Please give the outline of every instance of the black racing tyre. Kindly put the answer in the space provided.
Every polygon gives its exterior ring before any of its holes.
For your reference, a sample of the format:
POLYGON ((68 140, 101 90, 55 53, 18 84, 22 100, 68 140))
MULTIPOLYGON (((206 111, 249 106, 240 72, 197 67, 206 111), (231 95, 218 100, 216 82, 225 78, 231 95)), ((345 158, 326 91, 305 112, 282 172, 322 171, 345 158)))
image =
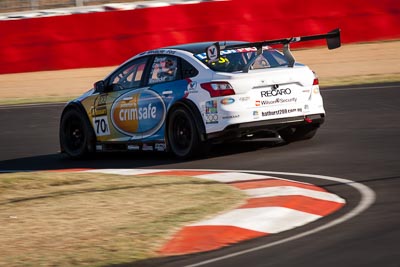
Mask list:
POLYGON ((86 116, 74 108, 70 108, 66 110, 61 119, 59 136, 60 138, 60 144, 63 152, 73 158, 82 158, 87 156, 94 151, 94 147, 95 137, 93 131, 90 126, 87 119, 83 116, 86 116))
POLYGON ((182 159, 186 159, 194 156, 199 154, 200 150, 201 140, 200 142, 199 134, 196 127, 194 118, 191 114, 187 109, 182 107, 179 107, 173 110, 172 110, 169 117, 167 129, 168 133, 168 142, 169 150, 177 157, 182 159))
POLYGON ((288 142, 292 142, 310 139, 315 135, 320 125, 316 124, 311 124, 309 125, 301 125, 294 127, 288 127, 283 129, 279 131, 279 134, 284 141, 288 142))

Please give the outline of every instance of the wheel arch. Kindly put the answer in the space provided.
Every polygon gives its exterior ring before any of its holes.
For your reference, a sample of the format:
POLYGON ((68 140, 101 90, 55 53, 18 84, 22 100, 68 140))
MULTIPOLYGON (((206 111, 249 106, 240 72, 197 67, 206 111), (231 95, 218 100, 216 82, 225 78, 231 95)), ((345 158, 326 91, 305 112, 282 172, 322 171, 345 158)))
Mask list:
MULTIPOLYGON (((182 99, 173 104, 168 110, 166 122, 165 129, 168 129, 170 114, 177 108, 182 107, 188 110, 192 116, 194 118, 196 127, 200 137, 200 141, 205 141, 206 139, 206 129, 200 112, 196 105, 190 100, 186 99, 182 99)), ((165 131, 165 139, 168 140, 168 131, 165 131)))
MULTIPOLYGON (((90 131, 94 138, 94 140, 96 140, 96 136, 93 128, 91 123, 90 122, 88 115, 85 109, 81 103, 79 102, 72 101, 67 104, 64 108, 61 115, 59 125, 59 136, 60 138, 60 134, 62 125, 62 121, 65 114, 68 110, 74 109, 79 112, 83 119, 89 127, 90 131)), ((95 151, 95 142, 93 143, 89 142, 88 147, 88 151, 93 152, 95 151)), ((59 141, 60 145, 60 151, 64 153, 64 148, 62 144, 61 140, 59 141)))

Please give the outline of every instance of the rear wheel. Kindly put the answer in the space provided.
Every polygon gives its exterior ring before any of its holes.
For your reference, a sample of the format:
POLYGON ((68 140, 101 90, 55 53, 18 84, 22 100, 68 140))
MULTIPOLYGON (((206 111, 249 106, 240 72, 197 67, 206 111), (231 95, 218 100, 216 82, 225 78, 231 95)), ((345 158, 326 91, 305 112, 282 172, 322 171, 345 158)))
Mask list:
POLYGON ((66 110, 62 117, 60 127, 60 143, 63 151, 71 157, 74 158, 81 158, 88 155, 91 152, 93 152, 94 135, 87 121, 80 112, 73 108, 66 110))
POLYGON ((320 126, 316 124, 313 124, 309 125, 301 125, 294 127, 288 127, 279 131, 279 134, 284 141, 288 142, 292 142, 310 139, 315 135, 319 127, 320 126))
POLYGON ((182 158, 189 158, 195 155, 199 152, 201 143, 199 138, 199 134, 196 127, 195 122, 192 116, 188 110, 182 107, 180 107, 173 110, 170 115, 169 119, 168 128, 168 144, 170 149, 177 157, 182 158))

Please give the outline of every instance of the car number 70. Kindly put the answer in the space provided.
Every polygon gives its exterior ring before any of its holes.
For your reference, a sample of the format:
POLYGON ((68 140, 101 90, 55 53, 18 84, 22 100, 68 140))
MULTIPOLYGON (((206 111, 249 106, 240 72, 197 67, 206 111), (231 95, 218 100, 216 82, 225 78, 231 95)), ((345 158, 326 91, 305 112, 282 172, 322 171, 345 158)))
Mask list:
POLYGON ((96 136, 100 136, 109 135, 110 133, 109 125, 108 121, 107 116, 102 116, 98 117, 94 117, 93 120, 94 129, 96 134, 96 136))

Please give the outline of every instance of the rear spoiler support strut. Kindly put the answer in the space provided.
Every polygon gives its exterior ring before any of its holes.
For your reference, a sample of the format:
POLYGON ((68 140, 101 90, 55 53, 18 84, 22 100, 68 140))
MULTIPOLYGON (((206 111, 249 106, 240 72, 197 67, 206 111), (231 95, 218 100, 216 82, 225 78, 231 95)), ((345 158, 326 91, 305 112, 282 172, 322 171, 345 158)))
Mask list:
POLYGON ((288 67, 293 67, 295 63, 295 59, 292 53, 291 52, 290 47, 290 43, 286 43, 288 44, 284 44, 283 49, 283 53, 288 62, 288 67))

